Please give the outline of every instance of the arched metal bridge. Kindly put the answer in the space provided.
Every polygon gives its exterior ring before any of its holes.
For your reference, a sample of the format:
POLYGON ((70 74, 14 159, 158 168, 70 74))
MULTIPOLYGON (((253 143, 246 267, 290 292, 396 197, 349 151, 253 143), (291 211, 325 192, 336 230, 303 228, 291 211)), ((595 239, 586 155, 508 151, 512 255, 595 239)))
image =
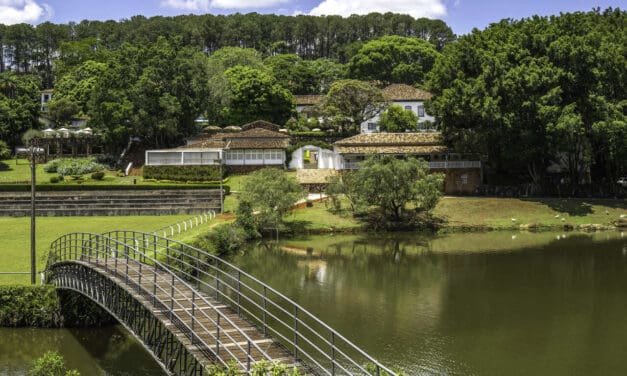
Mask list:
POLYGON ((179 375, 206 375, 208 367, 216 365, 235 367, 245 374, 249 374, 257 362, 278 362, 299 369, 303 374, 324 375, 396 375, 337 332, 283 294, 230 263, 205 251, 174 240, 152 234, 132 231, 115 231, 103 234, 71 233, 58 238, 51 245, 45 277, 58 288, 74 290, 92 299, 111 314, 140 340, 168 373, 179 375))

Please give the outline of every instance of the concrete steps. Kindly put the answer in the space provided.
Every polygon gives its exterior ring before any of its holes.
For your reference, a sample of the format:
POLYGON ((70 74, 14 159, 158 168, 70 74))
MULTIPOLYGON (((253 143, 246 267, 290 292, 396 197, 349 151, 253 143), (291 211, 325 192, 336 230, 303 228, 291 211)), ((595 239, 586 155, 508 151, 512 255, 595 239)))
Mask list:
MULTIPOLYGON (((79 191, 57 192, 41 192, 36 195, 36 215, 41 216, 109 216, 144 215, 198 214, 212 210, 218 211, 220 207, 220 195, 219 190, 164 190, 128 191, 79 191)), ((31 212, 30 194, 26 192, 5 192, 0 194, 0 216, 29 216, 31 212)))

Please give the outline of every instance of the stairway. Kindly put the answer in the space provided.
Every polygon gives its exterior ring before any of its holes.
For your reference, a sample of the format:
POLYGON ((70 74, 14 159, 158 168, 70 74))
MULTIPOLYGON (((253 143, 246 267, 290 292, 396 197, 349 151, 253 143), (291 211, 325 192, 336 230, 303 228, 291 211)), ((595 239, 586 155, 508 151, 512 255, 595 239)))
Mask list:
MULTIPOLYGON (((42 192, 37 194, 36 205, 36 216, 112 216, 145 215, 199 214, 212 210, 220 211, 220 197, 219 190, 212 189, 188 190, 92 191, 42 192)), ((24 192, 2 192, 0 196, 0 217, 5 216, 17 217, 29 216, 31 212, 30 193, 24 192)))

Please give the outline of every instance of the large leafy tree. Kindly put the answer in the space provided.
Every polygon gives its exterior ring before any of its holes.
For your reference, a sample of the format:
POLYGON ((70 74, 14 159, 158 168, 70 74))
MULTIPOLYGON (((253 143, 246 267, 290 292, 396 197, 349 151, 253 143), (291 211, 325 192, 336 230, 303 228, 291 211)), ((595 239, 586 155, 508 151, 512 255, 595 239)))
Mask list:
POLYGON ((227 93, 229 106, 222 109, 221 119, 223 124, 242 124, 256 120, 264 120, 283 125, 291 116, 294 105, 294 99, 291 93, 277 83, 273 76, 261 70, 243 66, 236 66, 226 71, 224 75, 228 83, 228 89, 227 93))
POLYGON ((389 132, 403 132, 410 129, 412 131, 417 129, 418 121, 419 119, 415 112, 405 109, 399 105, 393 105, 380 115, 378 123, 380 131, 389 132))
POLYGON ((3 140, 12 146, 16 145, 20 139, 20 135, 28 129, 36 127, 40 107, 39 84, 39 78, 34 75, 19 75, 10 71, 0 73, 0 140, 3 140))
POLYGON ((386 36, 379 39, 372 40, 362 46, 357 54, 352 57, 348 64, 349 75, 354 78, 365 80, 377 80, 387 84, 392 83, 421 84, 425 76, 432 68, 439 54, 433 45, 423 39, 417 38, 394 36, 386 36))
POLYGON ((409 219, 419 211, 430 212, 436 205, 441 195, 441 189, 443 181, 443 175, 438 173, 429 174, 427 162, 410 157, 402 159, 391 156, 378 157, 373 155, 361 164, 352 181, 356 185, 355 192, 358 200, 369 206, 377 207, 382 220, 390 220, 396 222, 409 219))
POLYGON ((339 131, 346 132, 358 133, 360 128, 361 123, 375 117, 386 105, 386 101, 381 90, 369 83, 363 81, 348 79, 350 80, 341 80, 332 84, 328 92, 321 103, 321 108, 327 119, 327 121, 333 123, 339 131))
POLYGON ((318 81, 316 77, 315 72, 309 64, 298 56, 294 54, 283 54, 269 57, 264 60, 264 64, 269 67, 271 72, 281 86, 289 90, 294 94, 309 94, 318 92, 318 81))
POLYGON ((548 18, 536 17, 519 21, 505 20, 482 31, 476 30, 449 46, 432 71, 429 87, 435 95, 432 108, 441 125, 445 139, 461 151, 477 152, 487 156, 491 173, 534 182, 541 186, 546 182, 545 171, 553 162, 562 162, 573 185, 593 180, 598 183, 614 181, 618 175, 624 173, 627 156, 627 121, 625 116, 627 36, 624 31, 627 12, 610 9, 602 13, 598 11, 562 15, 548 18))
POLYGON ((284 171, 274 168, 264 168, 249 175, 245 182, 241 196, 241 201, 247 203, 246 206, 257 214, 254 216, 254 220, 257 225, 257 229, 261 230, 265 227, 275 227, 281 224, 285 214, 298 200, 303 198, 305 194, 302 188, 294 178, 287 175, 284 171))

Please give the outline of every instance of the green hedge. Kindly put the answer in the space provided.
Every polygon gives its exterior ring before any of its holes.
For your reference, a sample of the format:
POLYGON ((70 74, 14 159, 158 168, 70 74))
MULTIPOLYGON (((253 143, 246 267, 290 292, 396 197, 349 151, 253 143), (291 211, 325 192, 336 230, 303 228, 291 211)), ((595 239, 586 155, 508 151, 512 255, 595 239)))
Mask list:
MULTIPOLYGON (((211 183, 209 184, 166 184, 118 185, 114 185, 100 184, 96 185, 80 184, 71 184, 55 185, 51 184, 41 185, 37 185, 36 190, 39 192, 76 191, 109 191, 132 190, 165 190, 198 189, 220 189, 219 183, 211 183)), ((0 184, 0 192, 29 192, 31 188, 29 184, 0 184)), ((231 191, 229 185, 223 185, 223 188, 227 194, 231 191)))
POLYGON ((38 327, 58 327, 61 323, 61 319, 59 299, 53 286, 24 286, 0 285, 0 326, 7 327, 23 327, 27 326, 38 327))
MULTIPOLYGON (((199 165, 195 166, 143 166, 143 177, 147 179, 182 181, 218 181, 220 178, 220 166, 214 165, 199 165)), ((227 175, 226 167, 223 167, 223 177, 227 175)))
POLYGON ((46 328, 96 326, 106 325, 114 323, 115 319, 95 303, 84 296, 70 291, 57 291, 53 285, 36 286, 20 285, 0 285, 0 327, 41 327, 46 328))

